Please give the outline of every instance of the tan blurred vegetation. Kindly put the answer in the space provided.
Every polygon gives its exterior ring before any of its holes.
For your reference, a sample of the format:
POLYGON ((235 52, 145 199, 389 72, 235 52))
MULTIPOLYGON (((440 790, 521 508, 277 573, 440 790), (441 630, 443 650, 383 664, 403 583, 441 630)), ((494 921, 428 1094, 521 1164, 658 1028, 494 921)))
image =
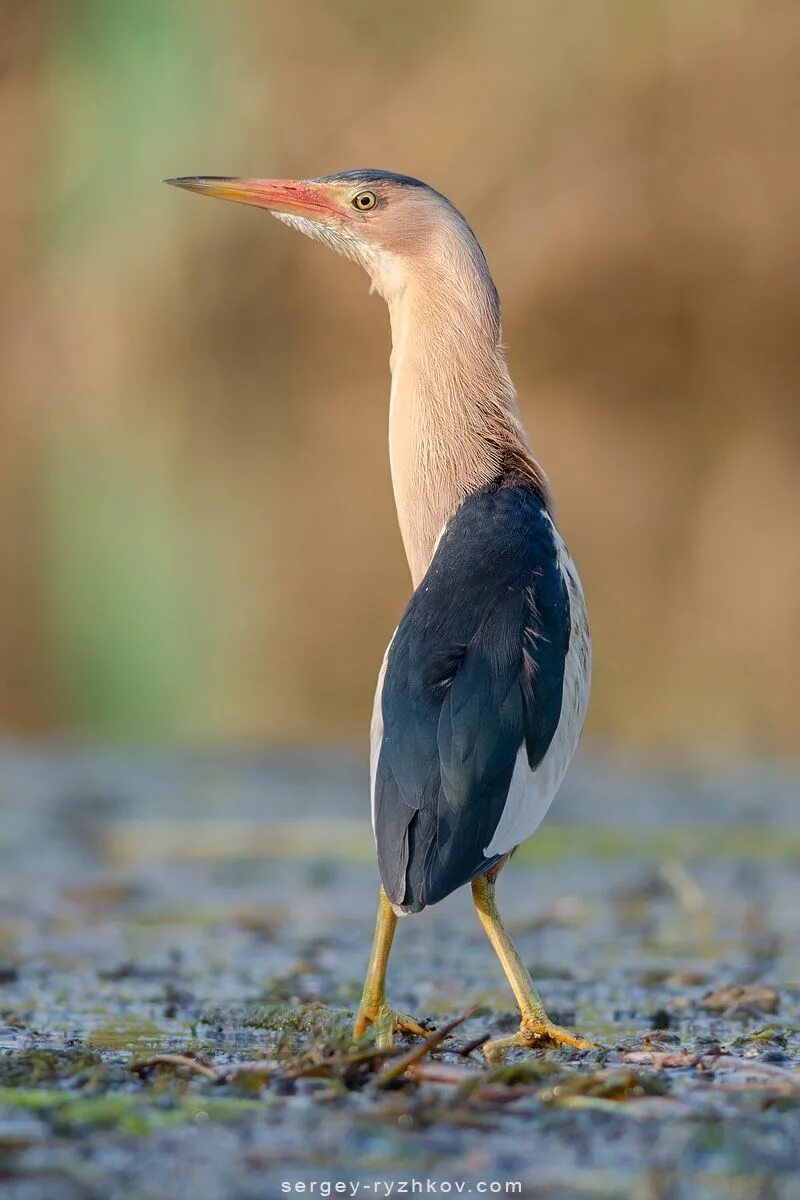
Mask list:
POLYGON ((504 304, 506 343, 532 439, 555 485, 563 527, 585 578, 596 644, 593 734, 657 753, 797 753, 800 742, 799 386, 800 382, 800 10, 794 1, 702 0, 377 3, 372 0, 208 3, 112 0, 22 0, 0 6, 0 321, 2 469, 0 476, 0 723, 6 731, 203 740, 364 736, 377 664, 410 588, 392 507, 386 448, 389 343, 385 311, 356 269, 255 211, 206 203, 160 186, 162 176, 200 173, 305 176, 361 165, 392 168, 428 179, 465 210, 487 252, 504 304))

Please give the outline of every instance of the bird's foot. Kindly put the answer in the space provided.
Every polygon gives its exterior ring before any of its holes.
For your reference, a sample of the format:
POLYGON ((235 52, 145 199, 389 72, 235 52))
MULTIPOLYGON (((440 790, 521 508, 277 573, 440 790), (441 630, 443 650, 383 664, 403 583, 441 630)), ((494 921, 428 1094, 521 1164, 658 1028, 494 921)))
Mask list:
POLYGON ((486 1042, 482 1047, 485 1058, 491 1062, 504 1062, 506 1051, 513 1048, 540 1049, 563 1046, 575 1049, 595 1049, 595 1044, 548 1021, 532 1021, 523 1018, 518 1032, 512 1035, 486 1042))
POLYGON ((409 1016, 390 1008, 387 1002, 383 1001, 373 1005, 366 1006, 362 1003, 357 1014, 354 1027, 354 1037, 359 1040, 371 1026, 375 1026, 377 1046, 381 1049, 391 1048, 395 1031, 426 1038, 431 1031, 409 1016))

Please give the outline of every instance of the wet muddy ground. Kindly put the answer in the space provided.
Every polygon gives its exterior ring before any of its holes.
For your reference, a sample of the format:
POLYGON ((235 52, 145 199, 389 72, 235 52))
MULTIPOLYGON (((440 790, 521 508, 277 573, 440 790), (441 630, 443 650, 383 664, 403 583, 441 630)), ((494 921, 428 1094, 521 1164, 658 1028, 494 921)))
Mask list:
POLYGON ((797 778, 759 767, 713 777, 639 772, 586 753, 543 828, 502 875, 498 898, 553 1017, 597 1041, 588 1052, 542 1051, 490 1069, 470 1044, 516 1027, 510 994, 463 890, 432 910, 401 922, 390 967, 390 1000, 435 1027, 473 1010, 446 1040, 409 1065, 348 1042, 371 937, 376 889, 362 762, 342 752, 255 759, 44 752, 5 747, 0 759, 0 1194, 20 1200, 272 1198, 304 1183, 308 1194, 393 1194, 479 1193, 478 1184, 520 1183, 520 1196, 601 1200, 792 1200, 800 1196, 800 819, 797 778))

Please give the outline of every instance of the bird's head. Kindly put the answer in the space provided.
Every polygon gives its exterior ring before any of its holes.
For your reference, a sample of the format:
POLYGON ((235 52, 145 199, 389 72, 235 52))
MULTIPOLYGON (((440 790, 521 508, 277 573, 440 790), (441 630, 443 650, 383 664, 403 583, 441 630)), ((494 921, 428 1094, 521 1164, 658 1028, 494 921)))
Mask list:
POLYGON ((475 273, 491 297, 490 307, 496 307, 496 294, 482 251, 464 218, 444 196, 417 179, 380 170, 357 169, 305 180, 276 180, 203 176, 171 179, 165 182, 204 195, 263 208, 288 225, 331 246, 337 252, 358 262, 369 274, 377 290, 388 300, 404 289, 410 277, 421 272, 438 272, 447 267, 469 276, 475 273))

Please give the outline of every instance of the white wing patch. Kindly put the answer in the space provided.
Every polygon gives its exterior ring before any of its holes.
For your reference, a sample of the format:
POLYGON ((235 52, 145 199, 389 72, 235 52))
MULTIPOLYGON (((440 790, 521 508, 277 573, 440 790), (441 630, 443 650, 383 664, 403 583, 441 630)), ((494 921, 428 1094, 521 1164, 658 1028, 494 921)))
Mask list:
POLYGON ((488 857, 507 853, 533 834, 544 818, 563 779, 579 740, 588 706, 591 678, 591 644, 583 590, 574 564, 561 537, 553 525, 553 534, 560 566, 568 592, 571 613, 570 636, 565 668, 560 719, 551 743, 544 757, 535 770, 530 770, 524 742, 518 753, 504 810, 491 841, 483 853, 488 857))

